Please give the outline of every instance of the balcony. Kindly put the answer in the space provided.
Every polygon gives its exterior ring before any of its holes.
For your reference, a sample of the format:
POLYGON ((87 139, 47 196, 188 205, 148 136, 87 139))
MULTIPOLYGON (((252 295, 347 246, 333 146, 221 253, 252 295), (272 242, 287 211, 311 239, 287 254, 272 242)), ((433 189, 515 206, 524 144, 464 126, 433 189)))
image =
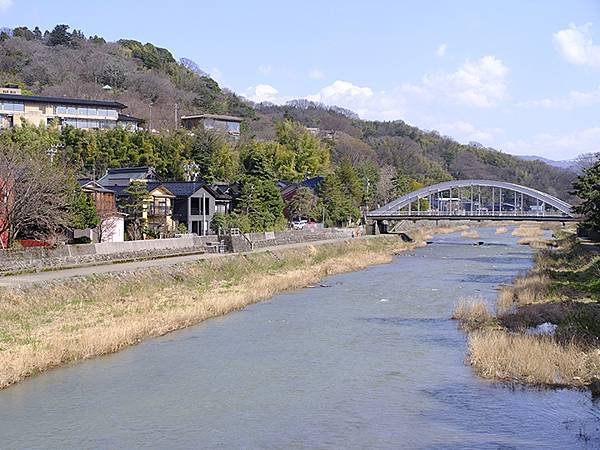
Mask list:
POLYGON ((169 206, 164 204, 149 204, 147 212, 148 216, 168 216, 172 215, 172 207, 169 206))

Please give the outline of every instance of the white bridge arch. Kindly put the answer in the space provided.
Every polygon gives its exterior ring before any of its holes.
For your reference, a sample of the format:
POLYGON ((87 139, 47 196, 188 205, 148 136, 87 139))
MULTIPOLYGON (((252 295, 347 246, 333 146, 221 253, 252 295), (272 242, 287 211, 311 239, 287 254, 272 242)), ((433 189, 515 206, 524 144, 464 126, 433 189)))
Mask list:
POLYGON ((544 218, 548 220, 555 218, 562 219, 571 219, 575 218, 570 204, 556 197, 541 191, 513 183, 499 181, 471 179, 472 180, 456 180, 444 182, 422 188, 404 195, 385 205, 367 213, 367 217, 374 220, 399 218, 410 216, 417 218, 425 218, 433 216, 456 218, 467 216, 488 216, 503 219, 507 217, 518 217, 524 220, 544 218), (466 189, 466 197, 453 198, 453 191, 464 195, 466 189), (427 208, 421 208, 422 199, 428 199, 427 208), (484 193, 482 202, 482 188, 487 189, 484 193), (447 191, 449 196, 444 196, 447 191), (511 203, 504 201, 509 199, 511 203))

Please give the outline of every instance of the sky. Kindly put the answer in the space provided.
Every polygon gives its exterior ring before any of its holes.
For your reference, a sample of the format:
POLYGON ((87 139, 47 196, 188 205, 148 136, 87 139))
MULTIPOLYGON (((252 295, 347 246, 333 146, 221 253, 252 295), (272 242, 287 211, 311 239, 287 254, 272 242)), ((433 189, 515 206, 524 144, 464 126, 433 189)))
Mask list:
POLYGON ((600 0, 478 0, 362 1, 347 0, 261 1, 154 1, 102 0, 101 2, 0 0, 0 27, 38 26, 43 30, 62 22, 89 35, 99 35, 110 41, 130 38, 168 48, 176 58, 191 58, 223 86, 257 102, 283 103, 298 97, 351 109, 367 120, 401 120, 427 130, 435 130, 465 143, 473 141, 513 154, 538 155, 557 160, 570 159, 581 153, 600 151, 600 0))

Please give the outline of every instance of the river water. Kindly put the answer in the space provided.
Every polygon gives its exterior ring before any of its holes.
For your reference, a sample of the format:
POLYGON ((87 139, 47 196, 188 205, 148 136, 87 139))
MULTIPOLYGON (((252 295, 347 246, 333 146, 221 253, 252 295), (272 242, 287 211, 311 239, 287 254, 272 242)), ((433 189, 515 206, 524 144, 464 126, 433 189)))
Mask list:
POLYGON ((522 388, 478 379, 465 363, 466 337, 449 318, 455 302, 462 297, 477 295, 492 299, 497 286, 530 267, 532 253, 527 246, 518 246, 511 234, 495 235, 493 229, 480 229, 482 247, 456 234, 436 237, 430 246, 398 256, 392 263, 327 278, 321 286, 278 295, 271 300, 111 355, 49 372, 0 392, 0 448, 348 448, 473 448, 490 449, 535 448, 553 449, 600 448, 600 406, 587 391, 522 388))

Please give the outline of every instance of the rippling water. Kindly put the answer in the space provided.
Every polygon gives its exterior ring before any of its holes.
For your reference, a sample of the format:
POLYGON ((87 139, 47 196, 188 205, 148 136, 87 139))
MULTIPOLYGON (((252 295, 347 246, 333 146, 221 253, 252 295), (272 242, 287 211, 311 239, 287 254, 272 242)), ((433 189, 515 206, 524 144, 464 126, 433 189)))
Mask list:
POLYGON ((600 404, 594 403, 588 392, 572 390, 542 390, 510 386, 478 379, 465 364, 465 336, 449 318, 454 304, 460 297, 476 295, 494 299, 496 286, 531 266, 531 249, 517 245, 510 235, 495 235, 493 229, 483 229, 479 240, 495 245, 474 246, 473 241, 453 234, 436 238, 432 245, 397 257, 393 263, 328 278, 324 287, 287 293, 241 311, 139 345, 119 353, 43 374, 0 392, 0 448, 444 448, 510 449, 515 448, 600 448, 600 404))

